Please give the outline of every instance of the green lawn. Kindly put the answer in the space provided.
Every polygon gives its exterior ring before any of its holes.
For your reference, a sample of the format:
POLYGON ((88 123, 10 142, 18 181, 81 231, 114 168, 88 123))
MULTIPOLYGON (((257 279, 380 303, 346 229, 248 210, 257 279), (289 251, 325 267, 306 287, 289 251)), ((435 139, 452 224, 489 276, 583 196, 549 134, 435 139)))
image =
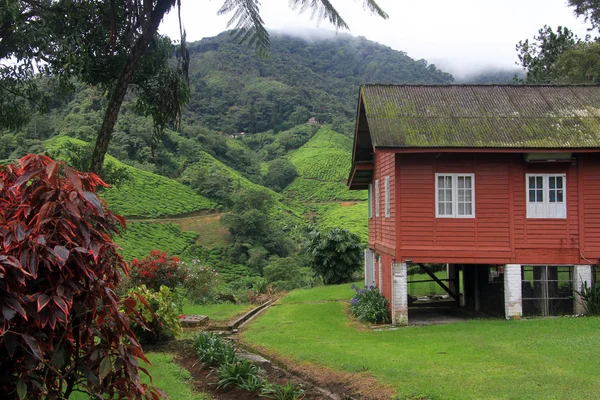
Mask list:
POLYGON ((209 317, 209 321, 223 321, 231 319, 237 315, 250 310, 254 306, 246 304, 219 303, 217 304, 202 305, 186 304, 183 308, 183 314, 188 315, 205 315, 209 317))
POLYGON ((372 374, 377 379, 395 388, 400 399, 418 395, 433 399, 590 399, 600 392, 600 365, 594 351, 600 346, 600 318, 560 318, 506 321, 502 320, 479 320, 443 325, 401 328, 396 330, 380 331, 358 330, 353 328, 344 312, 345 303, 337 301, 322 301, 351 297, 352 293, 347 284, 335 287, 321 287, 293 292, 251 324, 242 336, 244 341, 252 345, 260 346, 289 359, 326 366, 335 370, 372 374))
MULTIPOLYGON (((148 368, 153 380, 154 386, 160 388, 165 391, 171 400, 210 400, 209 396, 205 394, 196 392, 193 387, 192 378, 189 372, 176 364, 173 360, 174 355, 167 353, 145 353, 151 363, 148 368)), ((76 393, 69 398, 76 400, 88 400, 89 397, 81 393, 76 393)), ((142 373, 142 381, 148 383, 147 377, 142 373)))

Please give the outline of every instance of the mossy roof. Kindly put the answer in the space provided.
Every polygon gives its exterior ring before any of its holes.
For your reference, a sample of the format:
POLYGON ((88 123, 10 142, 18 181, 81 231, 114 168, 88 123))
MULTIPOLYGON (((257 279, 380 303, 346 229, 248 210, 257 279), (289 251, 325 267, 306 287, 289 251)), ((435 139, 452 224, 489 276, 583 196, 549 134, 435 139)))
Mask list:
POLYGON ((373 147, 420 148, 526 148, 551 149, 600 148, 600 86, 583 85, 389 85, 366 84, 361 86, 360 93, 373 147))

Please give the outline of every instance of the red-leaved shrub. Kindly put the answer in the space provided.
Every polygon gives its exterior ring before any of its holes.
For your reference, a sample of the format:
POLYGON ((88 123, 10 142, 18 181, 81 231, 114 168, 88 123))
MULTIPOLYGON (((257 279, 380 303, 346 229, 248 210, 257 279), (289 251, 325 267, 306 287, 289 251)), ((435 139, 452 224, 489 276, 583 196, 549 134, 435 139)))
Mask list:
POLYGON ((152 250, 148 256, 141 260, 133 259, 131 263, 132 268, 131 273, 132 282, 136 285, 143 284, 148 288, 158 291, 162 285, 166 286, 170 288, 174 288, 182 284, 186 278, 186 271, 182 263, 178 257, 174 256, 168 256, 166 252, 157 250, 152 250))
POLYGON ((83 390, 100 398, 161 398, 159 391, 140 382, 139 371, 147 372, 138 365, 138 359, 146 360, 141 348, 130 327, 130 318, 139 319, 139 313, 135 312, 136 299, 126 298, 121 304, 125 312, 119 312, 120 300, 115 292, 120 280, 120 273, 127 273, 127 264, 117 252, 117 247, 110 237, 125 220, 109 211, 105 203, 95 195, 96 186, 105 185, 97 175, 82 173, 44 156, 28 155, 20 160, 19 165, 0 165, 0 392, 8 398, 47 399, 68 398, 74 389, 83 390))

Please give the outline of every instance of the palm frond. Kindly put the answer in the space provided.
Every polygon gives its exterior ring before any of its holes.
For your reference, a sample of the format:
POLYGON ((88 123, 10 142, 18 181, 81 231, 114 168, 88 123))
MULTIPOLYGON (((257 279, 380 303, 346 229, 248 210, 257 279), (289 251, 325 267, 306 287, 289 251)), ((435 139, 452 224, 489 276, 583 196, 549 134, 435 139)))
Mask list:
POLYGON ((259 4, 259 0, 226 0, 218 11, 218 15, 228 14, 234 12, 227 25, 229 27, 234 25, 234 35, 236 39, 240 39, 240 42, 247 42, 249 46, 255 45, 257 53, 264 55, 266 54, 270 45, 270 40, 268 32, 264 26, 264 22, 260 15, 259 4))
MULTIPOLYGON (((264 22, 261 17, 259 7, 260 5, 259 0, 225 0, 222 6, 218 11, 218 15, 234 13, 226 26, 234 26, 234 36, 242 42, 248 42, 248 46, 255 45, 257 52, 262 55, 266 55, 270 44, 269 34, 264 26, 264 22)), ((297 10, 302 13, 309 9, 311 10, 311 18, 315 18, 318 20, 327 20, 339 29, 349 29, 348 25, 329 0, 290 0, 290 6, 293 10, 297 10)), ((386 12, 377 4, 376 0, 362 0, 364 7, 373 13, 385 19, 389 18, 386 12)))
POLYGON ((389 17, 387 13, 379 6, 375 0, 363 0, 364 2, 364 7, 366 8, 374 14, 378 15, 384 19, 388 19, 389 17))

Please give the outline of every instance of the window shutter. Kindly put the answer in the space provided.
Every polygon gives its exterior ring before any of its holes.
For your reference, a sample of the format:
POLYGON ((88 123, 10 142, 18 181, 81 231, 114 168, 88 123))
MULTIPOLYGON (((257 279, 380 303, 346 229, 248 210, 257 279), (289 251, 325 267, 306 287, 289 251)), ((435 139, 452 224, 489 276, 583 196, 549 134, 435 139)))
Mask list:
POLYGON ((379 217, 380 216, 379 207, 379 202, 380 204, 379 198, 380 200, 379 191, 379 180, 376 180, 375 183, 375 199, 374 197, 375 205, 375 213, 376 217, 379 217))
POLYGON ((386 218, 390 218, 390 177, 386 175, 385 180, 385 216, 386 218))

